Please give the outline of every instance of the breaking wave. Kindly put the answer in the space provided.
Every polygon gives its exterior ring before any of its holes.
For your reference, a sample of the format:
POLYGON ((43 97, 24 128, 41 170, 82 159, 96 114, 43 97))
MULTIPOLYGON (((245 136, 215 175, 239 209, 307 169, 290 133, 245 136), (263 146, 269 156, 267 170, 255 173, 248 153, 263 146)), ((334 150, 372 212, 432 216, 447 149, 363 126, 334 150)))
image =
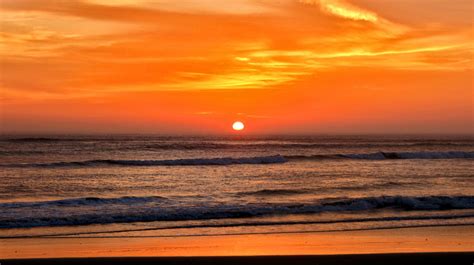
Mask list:
POLYGON ((276 164, 285 163, 292 160, 316 160, 339 159, 381 160, 394 159, 470 159, 474 158, 474 152, 453 151, 449 152, 383 152, 359 154, 344 154, 322 155, 312 155, 308 156, 302 155, 294 155, 286 156, 278 155, 255 157, 244 157, 234 158, 230 157, 214 158, 173 159, 171 160, 113 160, 111 159, 103 160, 75 161, 65 162, 41 163, 25 164, 1 164, 0 166, 7 167, 82 167, 105 166, 217 166, 241 164, 276 164))
POLYGON ((277 216, 296 214, 316 214, 326 212, 364 212, 378 210, 413 211, 433 211, 463 209, 474 209, 474 196, 426 196, 422 197, 400 196, 383 196, 379 197, 345 198, 324 199, 310 203, 229 203, 203 202, 197 203, 176 201, 159 197, 88 198, 83 198, 53 201, 4 203, 0 203, 0 228, 17 228, 47 226, 65 226, 99 224, 141 222, 162 221, 175 221, 246 218, 272 215, 277 216))
POLYGON ((345 157, 357 159, 377 159, 375 160, 382 159, 449 159, 470 158, 474 158, 474 152, 450 151, 452 152, 381 152, 369 154, 364 154, 342 155, 345 157))
POLYGON ((287 162, 287 159, 279 155, 272 156, 252 157, 231 158, 233 157, 213 158, 180 159, 168 160, 96 160, 82 161, 60 162, 49 163, 29 164, 16 164, 4 165, 2 166, 15 167, 79 167, 102 166, 106 165, 121 166, 203 166, 222 165, 245 164, 270 164, 283 163, 287 162))
POLYGON ((167 198, 159 196, 135 197, 133 196, 124 196, 126 197, 114 198, 109 198, 89 197, 70 199, 59 200, 39 202, 22 202, 0 203, 0 209, 5 208, 11 208, 34 207, 57 207, 66 206, 70 207, 75 206, 86 206, 109 205, 128 205, 153 202, 164 200, 168 199, 167 198))
POLYGON ((336 159, 351 159, 374 160, 401 159, 466 159, 470 159, 474 158, 474 152, 454 151, 450 151, 446 152, 378 152, 374 153, 352 154, 344 154, 324 155, 302 156, 288 156, 285 158, 296 160, 313 160, 336 159))

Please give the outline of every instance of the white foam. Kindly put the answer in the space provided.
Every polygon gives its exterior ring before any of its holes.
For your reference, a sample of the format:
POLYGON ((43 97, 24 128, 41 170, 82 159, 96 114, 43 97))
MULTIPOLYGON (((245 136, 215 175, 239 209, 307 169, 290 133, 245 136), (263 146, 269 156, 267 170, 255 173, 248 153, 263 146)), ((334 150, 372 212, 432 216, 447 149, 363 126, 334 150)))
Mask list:
POLYGON ((185 201, 178 201, 156 197, 89 198, 81 198, 55 201, 4 203, 0 203, 0 228, 12 228, 46 226, 61 226, 158 221, 175 221, 221 219, 232 218, 244 218, 270 215, 275 216, 294 214, 315 214, 325 212, 354 212, 364 213, 371 211, 388 209, 402 211, 431 211, 465 209, 474 209, 474 196, 428 196, 422 197, 400 196, 383 196, 377 197, 326 199, 309 203, 238 203, 234 202, 218 203, 211 201, 207 203, 193 203, 189 200, 185 201))

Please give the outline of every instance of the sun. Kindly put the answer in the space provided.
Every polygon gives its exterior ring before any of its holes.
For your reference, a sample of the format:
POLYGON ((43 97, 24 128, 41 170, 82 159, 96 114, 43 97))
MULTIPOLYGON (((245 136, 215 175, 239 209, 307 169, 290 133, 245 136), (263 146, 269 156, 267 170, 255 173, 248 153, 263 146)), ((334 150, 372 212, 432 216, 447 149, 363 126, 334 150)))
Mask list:
POLYGON ((238 131, 240 131, 244 129, 245 127, 245 125, 240 121, 235 121, 232 126, 233 130, 238 131))

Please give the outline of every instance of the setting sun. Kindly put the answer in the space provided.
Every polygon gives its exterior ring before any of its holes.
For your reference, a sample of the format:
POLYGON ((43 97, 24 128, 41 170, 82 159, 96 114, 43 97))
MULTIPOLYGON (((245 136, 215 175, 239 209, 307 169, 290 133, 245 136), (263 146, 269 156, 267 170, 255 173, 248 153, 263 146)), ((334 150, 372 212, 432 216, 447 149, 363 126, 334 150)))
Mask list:
POLYGON ((244 129, 245 127, 243 123, 239 121, 235 121, 237 122, 234 122, 232 126, 233 130, 238 131, 240 131, 244 129))

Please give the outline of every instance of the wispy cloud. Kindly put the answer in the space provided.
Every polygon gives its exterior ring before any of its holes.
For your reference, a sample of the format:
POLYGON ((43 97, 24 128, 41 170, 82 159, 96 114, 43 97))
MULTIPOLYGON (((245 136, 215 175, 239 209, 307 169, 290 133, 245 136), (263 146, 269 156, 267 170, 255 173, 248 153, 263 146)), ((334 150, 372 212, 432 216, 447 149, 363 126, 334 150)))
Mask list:
POLYGON ((355 20, 369 21, 375 23, 380 19, 376 13, 357 7, 346 2, 342 0, 299 0, 303 3, 320 5, 322 10, 327 13, 344 18, 355 20))
POLYGON ((88 0, 55 1, 49 0, 3 0, 1 7, 5 20, 0 35, 0 50, 5 76, 3 86, 14 90, 82 93, 93 91, 113 93, 117 91, 232 89, 260 89, 291 84, 326 69, 336 70, 341 66, 367 66, 392 69, 469 69, 472 42, 469 29, 458 29, 437 31, 397 24, 368 9, 343 0, 287 0, 276 3, 272 1, 237 0, 228 2, 214 1, 140 1, 118 0, 114 1, 88 0), (24 75, 37 77, 24 80, 24 75), (315 8, 306 4, 320 6, 315 8))

